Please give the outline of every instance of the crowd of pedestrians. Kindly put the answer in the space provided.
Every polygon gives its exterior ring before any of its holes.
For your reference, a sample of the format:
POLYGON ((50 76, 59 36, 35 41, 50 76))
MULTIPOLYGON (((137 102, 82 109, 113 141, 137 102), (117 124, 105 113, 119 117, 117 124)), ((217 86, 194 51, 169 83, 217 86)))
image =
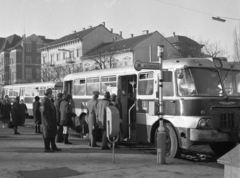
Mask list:
MULTIPOLYGON (((57 97, 55 101, 52 100, 53 96, 52 88, 48 88, 45 92, 43 97, 40 102, 40 96, 35 96, 33 104, 33 115, 35 126, 35 133, 43 135, 44 148, 44 152, 51 152, 60 151, 63 150, 57 147, 56 143, 73 144, 69 140, 69 129, 72 125, 72 118, 77 115, 71 110, 73 109, 71 104, 72 96, 69 94, 58 93, 57 97), (42 126, 42 132, 41 129, 41 124, 42 126)), ((100 93, 99 91, 93 91, 93 95, 92 99, 87 102, 87 114, 86 121, 88 125, 89 135, 89 146, 94 147, 101 147, 97 143, 97 134, 100 133, 102 134, 102 142, 101 149, 106 150, 111 149, 108 145, 108 141, 106 133, 106 107, 110 106, 114 106, 118 108, 116 100, 117 95, 113 94, 111 96, 109 92, 105 92, 103 100, 98 100, 100 93)), ((2 122, 5 123, 12 122, 13 127, 15 135, 19 135, 18 126, 24 125, 25 119, 28 115, 27 107, 23 100, 20 101, 19 95, 16 97, 12 105, 9 99, 8 95, 6 95, 3 100, 0 104, 0 111, 2 122)))

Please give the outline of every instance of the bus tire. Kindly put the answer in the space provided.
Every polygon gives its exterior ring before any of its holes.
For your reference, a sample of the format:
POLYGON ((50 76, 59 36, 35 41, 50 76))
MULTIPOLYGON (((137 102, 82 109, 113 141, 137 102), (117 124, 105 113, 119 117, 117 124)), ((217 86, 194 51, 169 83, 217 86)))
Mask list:
POLYGON ((223 155, 235 147, 237 144, 236 142, 216 142, 218 143, 214 143, 209 145, 213 152, 218 155, 223 155))
MULTIPOLYGON (((173 127, 170 123, 166 123, 164 124, 166 136, 166 142, 164 143, 166 143, 165 147, 166 145, 165 154, 166 152, 166 157, 173 158, 175 158, 179 156, 180 155, 181 149, 179 146, 177 135, 173 127)), ((157 137, 158 127, 155 132, 155 147, 157 147, 157 137)))

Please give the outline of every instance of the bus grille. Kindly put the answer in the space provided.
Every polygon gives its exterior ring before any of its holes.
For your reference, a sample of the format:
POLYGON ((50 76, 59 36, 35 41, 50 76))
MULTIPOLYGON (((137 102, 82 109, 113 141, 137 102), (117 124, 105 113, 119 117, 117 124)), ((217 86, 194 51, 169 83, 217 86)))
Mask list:
POLYGON ((225 114, 221 114, 220 117, 220 128, 223 129, 229 129, 234 128, 234 113, 223 113, 225 114))

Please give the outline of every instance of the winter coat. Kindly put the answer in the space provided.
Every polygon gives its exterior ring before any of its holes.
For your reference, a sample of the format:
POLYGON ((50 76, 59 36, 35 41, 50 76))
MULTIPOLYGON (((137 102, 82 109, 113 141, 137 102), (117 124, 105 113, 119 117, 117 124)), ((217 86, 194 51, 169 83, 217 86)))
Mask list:
POLYGON ((41 115, 41 119, 43 130, 43 137, 46 138, 51 138, 56 136, 57 132, 56 116, 56 112, 55 107, 49 98, 45 96, 42 100, 41 107, 40 106, 41 115))
POLYGON ((89 134, 93 134, 92 133, 93 126, 96 127, 96 118, 97 106, 98 100, 94 98, 90 100, 87 103, 87 120, 89 127, 89 134))
POLYGON ((100 129, 106 129, 106 107, 110 105, 110 101, 108 99, 104 99, 99 101, 98 100, 97 109, 97 117, 98 125, 100 129))
POLYGON ((3 122, 8 123, 6 122, 10 121, 11 106, 11 105, 10 101, 3 100, 2 104, 1 105, 1 111, 3 122))
POLYGON ((72 107, 68 100, 65 99, 61 101, 60 106, 60 125, 67 126, 71 127, 72 125, 72 117, 75 117, 76 115, 76 114, 72 112, 72 107))
POLYGON ((21 103, 20 105, 21 111, 21 118, 24 119, 26 118, 26 113, 28 112, 27 107, 25 103, 21 103))
POLYGON ((54 104, 56 111, 56 115, 57 125, 60 125, 60 104, 61 100, 60 99, 56 99, 54 102, 54 104))
POLYGON ((12 112, 12 122, 14 126, 21 126, 22 124, 22 119, 23 121, 21 113, 21 107, 19 102, 15 101, 14 103, 13 101, 12 112))
POLYGON ((33 114, 35 125, 40 125, 41 123, 41 116, 40 107, 41 105, 39 101, 34 101, 33 104, 33 114))

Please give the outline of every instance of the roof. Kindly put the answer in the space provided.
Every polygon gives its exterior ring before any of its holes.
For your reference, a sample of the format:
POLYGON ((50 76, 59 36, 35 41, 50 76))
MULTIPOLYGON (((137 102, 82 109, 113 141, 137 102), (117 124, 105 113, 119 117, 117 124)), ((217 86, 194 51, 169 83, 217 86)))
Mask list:
POLYGON ((93 30, 102 25, 98 25, 98 26, 90 28, 77 32, 75 32, 75 33, 64 36, 61 38, 54 41, 50 43, 47 47, 49 47, 64 43, 65 42, 71 41, 76 39, 80 39, 93 30))
POLYGON ((169 42, 173 44, 184 43, 194 45, 204 46, 191 39, 185 36, 181 36, 175 35, 177 36, 168 37, 166 38, 169 42))
POLYGON ((150 33, 146 34, 130 38, 126 39, 122 39, 114 42, 106 43, 103 44, 92 50, 84 55, 83 58, 86 57, 93 56, 105 53, 110 53, 119 51, 123 51, 130 50, 136 45, 140 42, 153 34, 154 33, 150 33))
POLYGON ((0 46, 0 50, 2 51, 6 50, 10 48, 12 48, 18 44, 22 39, 23 38, 17 35, 13 34, 13 35, 7 37, 7 39, 6 37, 4 41, 2 41, 2 45, 0 46))

